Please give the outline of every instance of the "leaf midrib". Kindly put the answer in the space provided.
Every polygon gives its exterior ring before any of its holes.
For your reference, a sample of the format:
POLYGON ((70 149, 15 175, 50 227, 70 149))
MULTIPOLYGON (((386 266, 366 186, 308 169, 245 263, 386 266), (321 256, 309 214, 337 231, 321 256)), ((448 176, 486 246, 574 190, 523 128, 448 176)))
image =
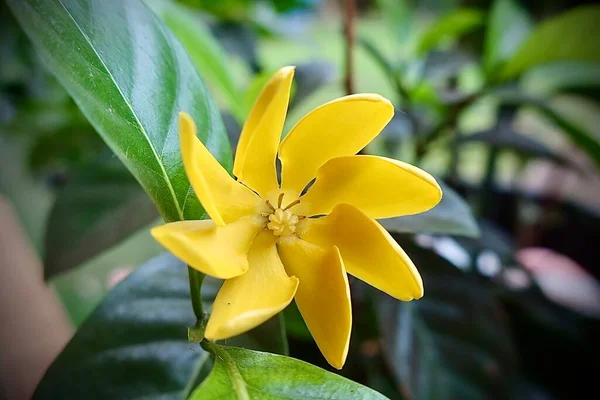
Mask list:
POLYGON ((238 400, 251 400, 247 390, 246 383, 239 370, 235 362, 232 357, 228 354, 226 350, 222 349, 215 345, 210 347, 212 351, 214 351, 215 355, 222 360, 232 383, 233 390, 235 391, 238 400))
POLYGON ((132 106, 117 83, 112 73, 94 46, 91 40, 64 4, 62 0, 57 0, 66 13, 73 22, 77 29, 81 34, 105 70, 110 79, 114 84, 119 94, 125 103, 148 144, 160 168, 162 175, 162 177, 166 184, 173 199, 176 210, 180 220, 184 219, 183 212, 178 202, 174 189, 162 162, 151 141, 143 125, 139 119, 132 106))

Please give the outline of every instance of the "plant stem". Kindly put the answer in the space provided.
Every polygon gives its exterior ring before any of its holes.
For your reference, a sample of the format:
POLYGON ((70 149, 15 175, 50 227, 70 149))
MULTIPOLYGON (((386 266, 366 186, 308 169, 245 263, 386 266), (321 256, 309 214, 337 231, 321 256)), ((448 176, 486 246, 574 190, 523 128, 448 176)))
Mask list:
POLYGON ((204 331, 206 324, 206 315, 203 309, 202 296, 201 288, 206 275, 188 266, 189 279, 190 285, 190 292, 193 310, 197 320, 195 326, 188 329, 188 339, 192 342, 200 342, 204 336, 204 331))
POLYGON ((345 54, 345 79, 344 81, 346 94, 349 95, 354 93, 354 70, 353 53, 355 38, 355 30, 354 26, 355 12, 355 0, 344 0, 344 33, 346 45, 345 54))
POLYGON ((202 301, 201 288, 205 276, 206 275, 188 266, 189 279, 190 283, 190 288, 192 304, 195 316, 199 320, 203 320, 205 317, 202 301))

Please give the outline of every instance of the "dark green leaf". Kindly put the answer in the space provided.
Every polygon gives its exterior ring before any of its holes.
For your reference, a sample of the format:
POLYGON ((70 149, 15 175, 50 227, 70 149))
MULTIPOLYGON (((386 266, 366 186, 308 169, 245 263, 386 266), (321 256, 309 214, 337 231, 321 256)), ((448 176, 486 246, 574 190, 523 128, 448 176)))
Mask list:
POLYGON ((217 98, 221 98, 227 107, 235 116, 238 122, 242 123, 245 117, 238 88, 231 72, 230 63, 224 50, 208 28, 203 23, 195 12, 184 5, 175 2, 163 0, 145 0, 155 13, 160 17, 176 36, 187 51, 199 72, 215 90, 217 98))
MULTIPOLYGON (((114 289, 87 320, 80 327, 74 337, 48 370, 36 392, 35 398, 85 399, 123 399, 148 398, 185 399, 208 373, 212 364, 207 354, 196 344, 188 343, 187 328, 196 322, 190 299, 187 267, 168 253, 156 258, 141 266, 114 289)), ((275 316, 264 324, 244 334, 225 341, 259 350, 287 353, 287 343, 282 316, 275 316)), ((209 309, 219 289, 221 281, 206 277, 202 290, 203 304, 209 309)))
POLYGON ((419 40, 417 47, 417 53, 423 54, 437 46, 443 41, 449 39, 453 39, 474 30, 482 25, 484 21, 484 15, 480 10, 463 8, 451 12, 441 17, 430 27, 423 33, 419 40))
POLYGON ((443 193, 443 197, 440 203, 432 209, 424 213, 408 216, 392 218, 380 220, 383 226, 391 232, 430 233, 439 233, 475 237, 479 235, 479 229, 471 210, 468 204, 453 190, 438 179, 438 182, 442 188, 443 193))
POLYGON ((493 4, 490 12, 488 25, 485 37, 484 58, 484 65, 487 72, 489 73, 502 63, 512 56, 524 39, 526 39, 530 32, 533 24, 527 12, 514 0, 496 0, 493 4))
POLYGON ((9 0, 8 4, 47 65, 67 90, 96 130, 137 179, 156 205, 165 220, 200 219, 205 213, 192 191, 183 168, 179 147, 177 117, 178 111, 185 111, 191 114, 197 124, 200 138, 226 168, 230 168, 231 152, 219 112, 185 51, 175 38, 153 13, 139 0, 50 0, 46 1, 24 0, 9 0))
POLYGON ((503 69, 502 76, 507 79, 511 78, 534 66, 545 63, 564 60, 575 61, 600 61, 600 19, 600 6, 591 5, 589 6, 581 6, 552 18, 542 23, 537 27, 509 61, 503 69))
POLYGON ((408 303, 400 303, 388 297, 381 297, 380 307, 384 349, 403 388, 412 398, 423 399, 447 398, 467 399, 511 398, 517 375, 517 357, 509 327, 503 317, 501 306, 491 293, 472 276, 466 274, 433 252, 416 246, 409 238, 403 237, 399 242, 417 266, 422 275, 426 294, 422 300, 408 303))
POLYGON ((198 346, 187 342, 187 327, 196 322, 190 302, 187 269, 184 265, 168 254, 157 258, 140 267, 116 287, 85 322, 80 327, 73 338, 47 371, 33 398, 40 399, 132 399, 150 398, 185 399, 193 389, 198 379, 205 376, 210 365, 209 355, 198 346))
POLYGON ((499 90, 491 93, 499 98, 502 103, 515 105, 530 106, 534 108, 557 126, 580 148, 597 164, 600 165, 600 141, 593 133, 589 132, 557 111, 547 102, 542 99, 511 90, 499 90))
POLYGON ((208 347, 216 356, 215 366, 208 377, 192 395, 189 399, 198 400, 225 399, 242 399, 246 400, 257 399, 338 399, 342 400, 351 399, 385 399, 384 396, 366 387, 342 377, 302 361, 283 356, 231 347, 222 346, 208 343, 208 347))
POLYGON ((47 224, 44 263, 44 277, 49 278, 75 267, 121 241, 139 229, 148 225, 159 217, 156 208, 137 182, 118 159, 111 158, 82 166, 77 175, 73 177, 58 193, 47 224))

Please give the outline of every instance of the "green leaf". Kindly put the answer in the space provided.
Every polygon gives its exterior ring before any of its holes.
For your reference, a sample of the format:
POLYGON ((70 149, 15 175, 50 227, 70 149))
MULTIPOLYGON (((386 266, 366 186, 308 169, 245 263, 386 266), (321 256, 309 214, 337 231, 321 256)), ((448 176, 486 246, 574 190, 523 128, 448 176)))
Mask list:
POLYGON ((567 60, 574 61, 600 61, 600 19, 600 6, 596 5, 581 6, 552 18, 538 25, 528 38, 504 67, 502 73, 502 78, 509 79, 536 65, 557 61, 567 60))
POLYGON ((380 296, 379 313, 390 317, 380 321, 383 338, 384 354, 400 381, 402 392, 409 394, 410 398, 423 399, 455 398, 468 399, 512 398, 518 371, 518 360, 510 328, 501 305, 492 292, 476 278, 462 271, 432 251, 417 246, 411 238, 401 237, 398 241, 417 266, 423 278, 426 295, 417 302, 404 303, 395 301, 387 296, 380 296))
POLYGON ((379 221, 385 228, 391 232, 424 233, 432 233, 456 235, 472 237, 477 237, 479 233, 478 225, 469 206, 458 194, 439 179, 437 180, 443 190, 443 196, 441 202, 431 210, 423 213, 414 215, 384 219, 379 221))
POLYGON ((351 399, 385 399, 384 396, 366 387, 342 377, 302 361, 283 356, 253 351, 240 348, 222 346, 209 343, 205 347, 215 354, 216 358, 215 366, 206 380, 192 394, 190 399, 195 400, 228 399, 248 400, 255 399, 338 399, 342 400, 351 399))
POLYGON ((583 128, 555 109, 546 101, 537 97, 528 95, 521 92, 517 92, 513 90, 498 90, 491 93, 499 98, 502 103, 526 106, 531 106, 547 118, 568 135, 572 142, 587 154, 596 164, 600 166, 600 140, 592 133, 583 128))
POLYGON ((180 110, 190 113, 198 126, 199 137, 226 168, 231 166, 231 152, 219 112, 184 49, 157 17, 139 0, 50 0, 46 1, 24 0, 9 0, 8 4, 45 63, 67 90, 96 130, 137 179, 156 205, 166 221, 201 218, 206 214, 193 193, 183 167, 179 148, 177 114, 180 110))
POLYGON ((433 48, 439 45, 442 41, 455 38, 479 28, 484 23, 484 15, 480 10, 463 8, 451 12, 438 19, 435 23, 424 32, 420 38, 417 47, 417 53, 422 55, 433 48))
POLYGON ((190 302, 187 269, 184 265, 169 255, 162 255, 140 267, 109 293, 107 297, 94 312, 80 327, 73 338, 47 371, 34 395, 34 399, 122 399, 147 398, 186 399, 196 382, 207 374, 211 363, 208 353, 187 341, 187 327, 193 325, 195 319, 190 302))
POLYGON ((195 11, 184 5, 175 2, 163 0, 144 0, 172 31, 187 51, 199 72, 215 90, 217 98, 221 98, 227 107, 233 114, 239 123, 243 123, 245 116, 244 110, 239 94, 239 90, 229 67, 230 62, 224 50, 201 20, 195 11))
POLYGON ((493 4, 490 11, 488 26, 485 36, 485 42, 483 60, 484 66, 489 75, 496 67, 504 62, 511 57, 518 47, 528 36, 532 28, 533 24, 527 12, 514 0, 496 0, 493 4))
MULTIPOLYGON (((141 266, 112 290, 89 318, 80 326, 75 335, 45 374, 35 394, 35 399, 120 399, 149 398, 186 399, 198 383, 209 374, 211 363, 209 355, 198 345, 188 342, 187 328, 196 322, 190 299, 187 266, 166 252, 141 266)), ((281 336, 285 329, 281 324, 282 317, 276 316, 264 324, 244 334, 226 341, 250 346, 255 349, 285 353, 287 340, 281 336)), ((204 307, 210 308, 219 289, 221 281, 207 277, 202 289, 204 307)))
POLYGON ((122 163, 114 157, 107 160, 100 160, 92 164, 83 165, 79 171, 58 193, 48 221, 45 239, 44 272, 46 279, 74 268, 124 239, 139 229, 155 221, 159 216, 154 205, 122 163))

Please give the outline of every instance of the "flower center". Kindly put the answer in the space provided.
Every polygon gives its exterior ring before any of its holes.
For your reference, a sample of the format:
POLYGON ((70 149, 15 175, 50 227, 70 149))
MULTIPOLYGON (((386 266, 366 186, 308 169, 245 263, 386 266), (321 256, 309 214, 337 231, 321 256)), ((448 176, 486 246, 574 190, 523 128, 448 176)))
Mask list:
POLYGON ((289 204, 284 208, 282 209, 283 193, 279 195, 277 209, 268 201, 266 201, 267 206, 271 209, 271 213, 265 213, 264 216, 268 216, 268 220, 266 228, 272 231, 275 236, 289 236, 295 234, 298 221, 305 218, 304 216, 298 216, 292 213, 291 208, 299 203, 301 200, 297 200, 289 204))

